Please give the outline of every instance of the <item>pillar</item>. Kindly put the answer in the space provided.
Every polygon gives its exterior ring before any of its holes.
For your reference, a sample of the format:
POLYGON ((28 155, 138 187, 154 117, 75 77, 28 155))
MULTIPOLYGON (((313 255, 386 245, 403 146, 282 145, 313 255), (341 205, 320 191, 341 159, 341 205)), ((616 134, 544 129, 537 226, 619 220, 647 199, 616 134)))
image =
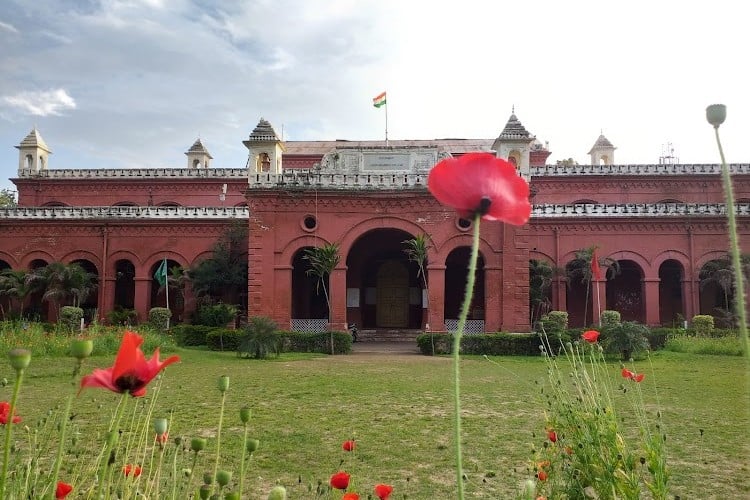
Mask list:
POLYGON ((485 319, 484 332, 500 332, 503 321, 502 315, 503 307, 503 302, 506 298, 502 292, 502 269, 498 267, 491 267, 485 266, 484 270, 485 288, 485 319))
POLYGON ((694 302, 693 296, 695 288, 693 280, 687 279, 683 279, 681 282, 682 287, 681 294, 682 292, 683 314, 686 321, 690 322, 693 316, 697 313, 693 306, 694 302))
POLYGON ((140 277, 136 276, 134 279, 135 287, 134 308, 138 315, 138 319, 140 322, 144 322, 148 320, 148 315, 150 307, 151 287, 152 277, 149 276, 145 277, 140 277))
POLYGON ((347 331, 346 304, 346 277, 347 267, 343 266, 335 268, 329 278, 329 299, 331 303, 331 315, 329 319, 329 329, 337 331, 347 331))
POLYGON ((552 304, 553 310, 562 311, 567 311, 567 282, 561 277, 557 277, 553 279, 552 285, 552 304))
POLYGON ((274 308, 272 317, 281 330, 291 330, 291 302, 292 280, 292 273, 293 267, 290 265, 279 265, 274 267, 274 281, 275 285, 274 290, 274 308))
POLYGON ((645 324, 648 326, 658 326, 661 324, 660 313, 659 288, 660 279, 656 278, 656 279, 651 278, 643 280, 645 315, 645 324))
POLYGON ((445 332, 444 315, 445 272, 446 265, 428 264, 427 268, 428 278, 428 314, 427 325, 425 325, 425 330, 435 332, 445 332))
POLYGON ((107 277, 104 281, 105 285, 101 291, 98 302, 100 321, 105 321, 108 313, 114 309, 116 281, 116 278, 107 277))

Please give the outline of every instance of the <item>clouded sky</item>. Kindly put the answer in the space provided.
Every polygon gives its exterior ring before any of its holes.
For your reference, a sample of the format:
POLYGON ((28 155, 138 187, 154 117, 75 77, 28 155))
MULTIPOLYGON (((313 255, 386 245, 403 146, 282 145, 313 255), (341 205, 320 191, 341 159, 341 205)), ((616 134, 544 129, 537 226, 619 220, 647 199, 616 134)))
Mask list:
POLYGON ((259 0, 241 2, 198 0, 5 0, 0 11, 0 187, 8 187, 18 165, 17 145, 36 125, 53 152, 49 168, 184 167, 187 163, 184 153, 199 136, 214 158, 214 167, 245 167, 248 152, 242 144, 262 116, 287 140, 383 139, 385 111, 372 107, 372 98, 384 90, 388 93, 389 139, 494 138, 500 133, 514 105, 519 120, 541 141, 549 141, 550 162, 571 157, 582 163, 601 130, 617 148, 616 163, 657 163, 669 142, 682 163, 717 163, 718 156, 711 129, 704 119, 705 106, 718 101, 728 105, 728 119, 721 131, 728 162, 750 162, 750 58, 743 3, 735 0, 703 2, 689 0, 569 1, 259 0))

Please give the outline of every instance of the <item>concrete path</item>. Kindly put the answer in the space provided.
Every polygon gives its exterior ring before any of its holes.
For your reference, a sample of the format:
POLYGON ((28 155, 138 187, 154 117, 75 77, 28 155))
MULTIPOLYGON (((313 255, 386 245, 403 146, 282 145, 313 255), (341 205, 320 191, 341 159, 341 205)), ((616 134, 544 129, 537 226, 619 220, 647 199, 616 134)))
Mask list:
POLYGON ((372 342, 361 341, 352 344, 352 354, 410 354, 421 355, 415 342, 380 342, 370 341, 372 342))

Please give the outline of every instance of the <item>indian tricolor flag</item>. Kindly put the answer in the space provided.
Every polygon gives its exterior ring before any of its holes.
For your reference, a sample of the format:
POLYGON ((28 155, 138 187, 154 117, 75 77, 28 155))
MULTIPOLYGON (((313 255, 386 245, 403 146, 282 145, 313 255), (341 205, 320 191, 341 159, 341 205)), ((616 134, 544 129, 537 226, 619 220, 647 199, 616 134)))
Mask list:
POLYGON ((373 104, 376 108, 380 108, 382 106, 386 105, 386 92, 383 92, 377 96, 373 99, 373 104))

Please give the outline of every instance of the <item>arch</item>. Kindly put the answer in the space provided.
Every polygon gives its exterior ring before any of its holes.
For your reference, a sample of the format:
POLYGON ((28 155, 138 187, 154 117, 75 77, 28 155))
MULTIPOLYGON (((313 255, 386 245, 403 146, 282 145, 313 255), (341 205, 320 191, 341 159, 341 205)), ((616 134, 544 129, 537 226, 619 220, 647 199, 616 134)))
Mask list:
POLYGON ((160 203, 156 206, 165 207, 181 207, 182 205, 176 202, 172 201, 165 201, 160 203))
POLYGON ((0 259, 0 271, 2 271, 8 269, 12 269, 12 268, 11 264, 10 264, 4 260, 0 259))
POLYGON ((248 206, 247 202, 242 202, 235 204, 234 207, 239 208, 244 208, 248 207, 248 206))
POLYGON ((546 253, 539 250, 529 250, 529 259, 540 260, 544 260, 549 261, 552 265, 556 265, 554 258, 550 255, 546 253))
MULTIPOLYGON (((310 245, 299 248, 295 253, 291 259, 292 273, 292 288, 290 296, 291 304, 291 319, 317 319, 319 320, 328 318, 328 306, 323 291, 318 287, 317 278, 309 274, 310 264, 308 260, 304 259, 305 249, 314 247, 310 245)), ((325 285, 329 287, 328 280, 325 285)))
POLYGON ((656 255, 652 260, 651 266, 658 271, 658 270, 663 263, 668 260, 673 260, 679 262, 685 273, 690 267, 690 259, 686 253, 676 250, 667 250, 656 255))
POLYGON ((0 252, 0 260, 6 262, 11 268, 15 269, 19 267, 20 267, 18 260, 12 255, 8 253, 1 251, 0 252))
POLYGON ((43 207, 68 207, 72 206, 68 204, 60 201, 52 200, 54 201, 49 201, 41 205, 43 207))
MULTIPOLYGON (((623 321, 636 321, 645 324, 645 312, 644 287, 643 282, 646 277, 645 271, 640 263, 631 259, 617 258, 620 269, 619 274, 608 279, 606 290, 606 303, 608 309, 620 312, 623 321)), ((621 254, 626 252, 617 252, 621 254)))
POLYGON ((421 328, 424 320, 424 280, 420 275, 418 265, 407 257, 405 241, 416 236, 402 229, 389 227, 380 227, 362 233, 345 254, 346 273, 346 285, 352 298, 347 309, 347 319, 366 328, 421 328))
POLYGON ((651 263, 641 254, 637 252, 626 250, 619 250, 607 256, 611 259, 619 261, 624 260, 628 260, 636 262, 642 273, 641 279, 658 279, 658 268, 654 269, 651 263))
POLYGON ((520 151, 516 149, 512 149, 508 154, 508 158, 507 158, 510 163, 517 167, 519 167, 521 164, 522 155, 520 151))
POLYGON ((599 204, 599 202, 595 200, 591 199, 580 199, 572 202, 572 204, 599 204))
POLYGON ((134 207, 138 206, 138 204, 134 202, 130 201, 121 201, 119 202, 114 203, 110 206, 117 207, 134 207))
POLYGON ((185 268, 185 259, 180 257, 183 263, 175 259, 166 257, 167 267, 166 273, 167 277, 166 285, 161 285, 157 278, 157 272, 165 257, 163 256, 150 266, 148 274, 151 278, 151 289, 150 304, 149 308, 158 307, 168 307, 172 313, 172 322, 177 323, 181 322, 184 309, 184 299, 183 290, 180 283, 174 283, 170 281, 172 269, 179 267, 185 268), (167 304, 167 297, 170 299, 167 304))
POLYGON ((87 261, 92 263, 97 269, 101 267, 101 263, 99 257, 95 254, 89 251, 83 250, 76 250, 66 254, 62 256, 59 260, 63 262, 70 263, 78 261, 87 261))
MULTIPOLYGON (((466 278, 468 274, 468 262, 471 250, 471 245, 454 248, 445 259, 445 267, 444 318, 449 319, 458 318, 466 288, 466 278)), ((477 261, 474 292, 467 320, 484 320, 485 316, 485 257, 480 249, 477 261)))
POLYGON ((113 252, 108 255, 108 262, 110 263, 110 267, 107 274, 116 270, 112 267, 114 262, 118 260, 127 260, 133 262, 136 267, 140 267, 142 264, 142 260, 138 254, 130 250, 121 249, 113 252))
POLYGON ((663 199, 656 202, 656 203, 663 204, 673 203, 678 204, 682 204, 685 202, 684 201, 676 199, 668 198, 667 199, 663 199))
POLYGON ((25 169, 29 170, 33 169, 34 163, 33 155, 31 154, 26 154, 24 158, 25 169))
POLYGON ((53 255, 45 251, 39 250, 35 250, 25 255, 22 263, 21 267, 25 269, 32 270, 45 265, 56 260, 53 255), (39 264, 41 261, 41 265, 39 264))
POLYGON ((114 303, 113 305, 115 309, 127 309, 131 310, 135 308, 135 275, 136 273, 135 266, 131 260, 127 259, 113 259, 115 283, 114 286, 114 303))
POLYGON ((714 316, 716 326, 723 328, 728 328, 735 325, 736 317, 734 310, 735 295, 734 274, 731 258, 725 252, 717 258, 706 261, 698 268, 699 286, 699 313, 714 316))
POLYGON ((698 280, 700 279, 700 270, 710 261, 726 259, 728 258, 728 254, 726 250, 713 250, 705 253, 696 259, 695 258, 694 270, 695 274, 693 279, 698 280))
POLYGON ((658 265, 659 285, 659 316, 661 325, 681 326, 684 320, 685 302, 683 282, 685 274, 685 266, 679 261, 675 259, 665 259, 658 265))
MULTIPOLYGON (((446 239, 441 246, 440 251, 435 253, 434 260, 442 262, 446 259, 448 254, 457 248, 463 246, 471 246, 472 234, 457 234, 446 239)), ((492 255, 497 252, 487 240, 487 239, 480 234, 479 252, 485 255, 492 255)))

